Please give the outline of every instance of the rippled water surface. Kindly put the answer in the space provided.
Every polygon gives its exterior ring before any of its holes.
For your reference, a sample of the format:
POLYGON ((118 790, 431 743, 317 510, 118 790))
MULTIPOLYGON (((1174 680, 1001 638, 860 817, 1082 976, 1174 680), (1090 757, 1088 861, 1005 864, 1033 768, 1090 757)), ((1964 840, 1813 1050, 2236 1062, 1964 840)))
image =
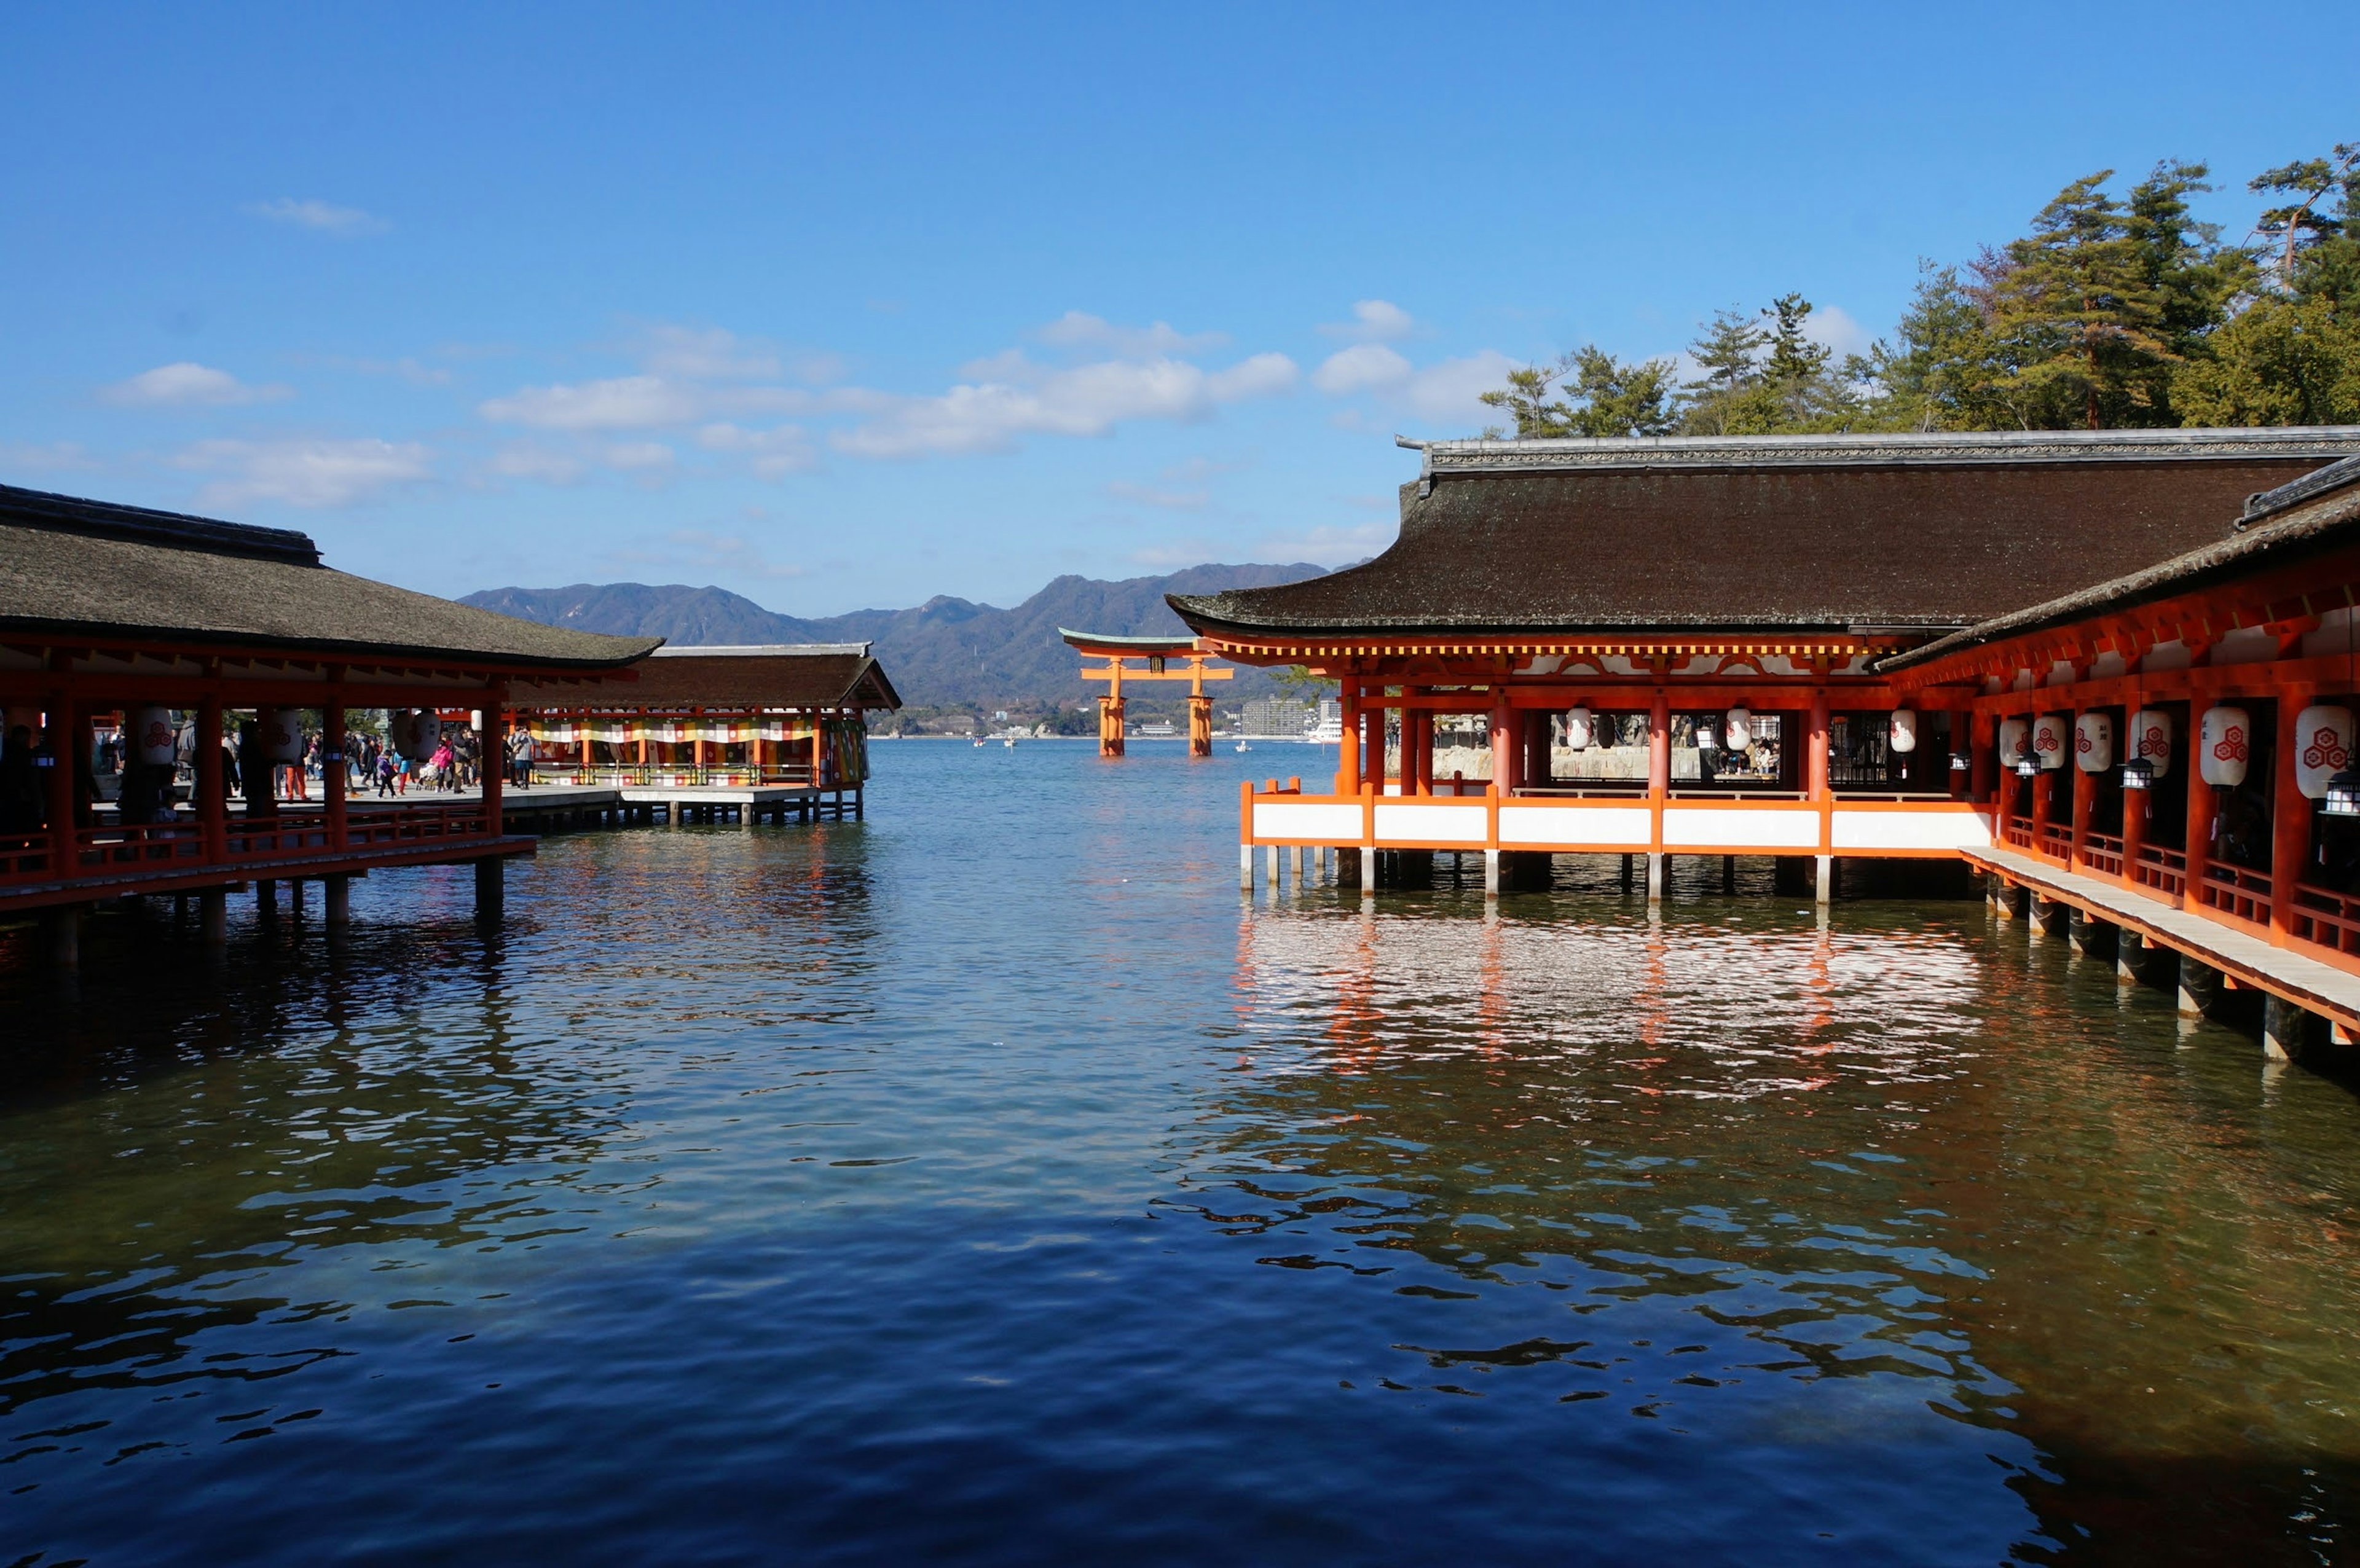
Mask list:
POLYGON ((1657 918, 1611 891, 1480 896, 1237 893, 1236 782, 1246 768, 1317 771, 1321 754, 1278 746, 1191 766, 1163 746, 1110 767, 1080 747, 880 744, 868 823, 631 830, 551 839, 512 875, 505 931, 478 936, 464 871, 393 872, 357 886, 351 935, 239 922, 219 972, 173 931, 169 904, 95 920, 78 992, 41 973, 27 932, 0 937, 0 1563, 645 1562, 2342 1562, 2359 1512, 2360 1107, 2336 1081, 2263 1069, 2255 1042, 1997 925, 1974 903, 1849 903, 1824 925, 1790 899, 1683 892, 1657 918))

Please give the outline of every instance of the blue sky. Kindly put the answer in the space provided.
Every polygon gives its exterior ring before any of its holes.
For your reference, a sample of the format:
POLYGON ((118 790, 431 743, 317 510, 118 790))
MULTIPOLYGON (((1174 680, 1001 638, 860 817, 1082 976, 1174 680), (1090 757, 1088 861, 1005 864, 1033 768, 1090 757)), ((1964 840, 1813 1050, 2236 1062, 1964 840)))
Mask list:
POLYGON ((1891 330, 1922 256, 1956 261, 2012 234, 2067 180, 2170 157, 2211 159, 2222 186, 2207 214, 2243 233, 2252 172, 2360 135, 2341 6, 1416 7, 1257 6, 12 6, 0 16, 7 157, 0 159, 0 481, 306 528, 337 565, 434 593, 623 580, 721 583, 791 614, 911 604, 942 593, 1011 604, 1061 572, 1120 577, 1209 560, 1345 561, 1382 547, 1414 459, 1391 436, 1472 434, 1485 420, 1472 396, 1509 365, 1593 340, 1625 356, 1675 352, 1712 309, 1802 289, 1844 348, 1891 330))

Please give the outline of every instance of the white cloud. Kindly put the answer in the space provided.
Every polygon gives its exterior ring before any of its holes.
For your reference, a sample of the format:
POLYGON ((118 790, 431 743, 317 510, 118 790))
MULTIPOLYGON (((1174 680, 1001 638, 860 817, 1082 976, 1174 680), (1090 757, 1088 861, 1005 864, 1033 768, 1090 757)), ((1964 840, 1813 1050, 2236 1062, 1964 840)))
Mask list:
POLYGON ((357 208, 339 206, 317 200, 282 198, 249 204, 244 209, 249 214, 342 237, 349 237, 385 231, 391 226, 387 221, 357 208))
POLYGON ((1189 420, 1206 418, 1220 404, 1281 393, 1296 379, 1297 368, 1285 355, 1262 353, 1211 374, 1191 363, 1162 357, 1139 362, 1113 360, 1048 371, 1022 363, 1006 365, 1004 378, 957 386, 939 397, 902 398, 878 419, 831 437, 836 448, 858 456, 891 458, 1005 450, 1022 434, 1102 435, 1121 421, 1151 419, 1189 420))
POLYGON ((290 396, 291 388, 279 385, 253 385, 243 383, 230 373, 191 362, 177 362, 143 372, 104 389, 102 396, 110 402, 125 406, 164 407, 224 407, 272 400, 290 396))
POLYGON ((1331 567, 1373 556, 1392 545, 1399 531, 1396 522, 1387 521, 1344 527, 1322 525, 1300 536, 1266 539, 1255 546, 1256 559, 1281 560, 1298 559, 1331 567))
POLYGON ((1383 299, 1363 299, 1353 306, 1353 320, 1349 322, 1322 324, 1320 331, 1331 336, 1364 343, 1400 339, 1410 334, 1415 325, 1412 316, 1398 306, 1383 299))
POLYGON ((1310 380, 1317 389, 1334 395, 1345 395, 1362 390, 1398 387, 1409 381, 1415 371, 1409 361, 1393 349, 1378 343, 1364 343, 1332 354, 1313 374, 1310 380))
POLYGON ((1160 320, 1146 328, 1125 327, 1085 312, 1071 310, 1037 332, 1039 341, 1059 347, 1105 350, 1120 358, 1145 359, 1216 348, 1227 343, 1227 334, 1217 332, 1184 334, 1160 320))
POLYGON ((577 430, 640 429, 687 423, 702 416, 705 405, 696 389, 652 376, 633 376, 576 385, 523 388, 509 397, 491 399, 481 405, 478 411, 489 420, 549 430, 577 430))
POLYGON ((1808 322, 1807 334, 1812 340, 1831 347, 1839 363, 1845 355, 1863 352, 1871 345, 1872 334, 1839 306, 1820 305, 1815 308, 1808 322))
POLYGON ((697 433, 698 444, 707 450, 748 456, 753 473, 763 478, 777 478, 814 466, 818 458, 810 436, 801 426, 782 425, 768 430, 749 430, 727 421, 705 425, 697 433))
POLYGON ((1519 362, 1498 351, 1485 350, 1471 355, 1443 361, 1418 370, 1399 396, 1411 410, 1430 420, 1480 422, 1498 413, 1480 402, 1480 394, 1503 386, 1509 372, 1518 367, 1519 362))
MULTIPOLYGON (((1338 351, 1323 363, 1311 377, 1314 387, 1335 397, 1373 392, 1387 407, 1437 423, 1479 424, 1491 410, 1479 400, 1481 393, 1502 386, 1517 362, 1493 349, 1419 367, 1388 346, 1366 343, 1338 351)), ((1338 421, 1356 428, 1359 421, 1338 421)))
POLYGON ((378 440, 289 439, 259 441, 225 440, 200 442, 185 450, 175 461, 182 468, 223 475, 202 490, 200 504, 219 508, 263 499, 304 507, 333 507, 354 503, 388 486, 424 479, 431 472, 428 449, 418 442, 395 443, 378 440))
POLYGON ((695 380, 748 379, 775 376, 782 372, 776 352, 720 328, 699 329, 674 325, 656 325, 645 331, 644 362, 648 371, 659 376, 695 380))
POLYGON ((79 443, 69 441, 45 443, 0 442, 0 468, 27 472, 55 472, 91 470, 100 466, 79 443))
POLYGON ((610 561, 631 567, 657 567, 671 571, 708 572, 745 578, 781 581, 804 575, 804 567, 770 562, 759 547, 741 535, 716 533, 705 529, 685 528, 669 531, 660 542, 606 552, 610 561))
POLYGON ((606 448, 601 455, 606 465, 619 470, 643 472, 668 469, 674 463, 675 454, 672 447, 658 441, 620 442, 606 448))
POLYGON ((1198 510, 1209 505, 1209 493, 1204 490, 1185 491, 1164 489, 1121 481, 1114 481, 1105 486, 1107 493, 1115 498, 1161 509, 1198 510))
POLYGON ((491 473, 501 477, 563 485, 573 483, 580 478, 585 465, 578 456, 538 446, 514 445, 500 450, 486 465, 491 473))

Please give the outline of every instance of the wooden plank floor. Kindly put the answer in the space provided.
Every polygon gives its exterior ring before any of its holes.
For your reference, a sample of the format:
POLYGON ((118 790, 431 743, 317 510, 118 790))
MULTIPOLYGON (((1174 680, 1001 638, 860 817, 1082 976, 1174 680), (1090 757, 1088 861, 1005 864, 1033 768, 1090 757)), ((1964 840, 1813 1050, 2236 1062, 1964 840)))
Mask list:
POLYGON ((2282 997, 2348 1027, 2360 1028, 2360 975, 2273 943, 2264 938, 2125 889, 2119 885, 2064 869, 2011 848, 1994 846, 1963 852, 1971 865, 1994 871, 2044 897, 2079 907, 2101 919, 2137 931, 2165 946, 2192 955, 2245 985, 2282 997))

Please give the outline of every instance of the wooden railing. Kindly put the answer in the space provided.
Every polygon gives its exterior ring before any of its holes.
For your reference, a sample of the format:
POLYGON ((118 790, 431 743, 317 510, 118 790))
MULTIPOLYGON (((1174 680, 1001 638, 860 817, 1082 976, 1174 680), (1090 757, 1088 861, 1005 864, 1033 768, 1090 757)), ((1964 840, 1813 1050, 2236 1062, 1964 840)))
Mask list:
POLYGON ((2136 884, 2172 897, 2183 896, 2186 884, 2186 857, 2182 853, 2156 845, 2142 845, 2136 862, 2132 870, 2132 878, 2136 884))
POLYGON ((2204 907, 2240 920, 2266 925, 2268 921, 2272 894, 2272 878, 2265 874, 2213 859, 2206 859, 2198 899, 2204 907))
POLYGON ((2118 836, 2093 833, 2084 833, 2081 848, 2081 864, 2089 869, 2103 875, 2120 877, 2124 873, 2124 840, 2118 836))
POLYGON ((2293 891, 2291 933, 2297 939, 2325 946, 2347 956, 2360 956, 2360 898, 2298 882, 2293 891))
POLYGON ((205 825, 191 817, 159 824, 106 825, 74 829, 68 834, 69 864, 61 867, 57 863, 57 836, 46 832, 0 835, 0 887, 154 874, 171 876, 212 869, 260 869, 274 862, 497 836, 498 829, 478 800, 450 803, 411 804, 352 812, 339 844, 322 810, 282 811, 268 816, 233 815, 222 825, 220 852, 210 851, 205 825))
POLYGON ((2072 845, 2072 831, 2070 825, 2053 822, 2049 822, 2042 825, 2039 853, 2049 857, 2070 865, 2072 845))
POLYGON ((2009 816, 2005 821, 2002 834, 2004 841, 2010 846, 2029 851, 2034 847, 2032 818, 2021 816, 2009 816))
MULTIPOLYGON (((591 767, 536 765, 535 784, 564 783, 576 786, 615 788, 810 786, 814 770, 807 765, 751 765, 695 767, 687 765, 601 763, 591 767)), ((818 787, 839 788, 837 782, 823 772, 818 787)))

